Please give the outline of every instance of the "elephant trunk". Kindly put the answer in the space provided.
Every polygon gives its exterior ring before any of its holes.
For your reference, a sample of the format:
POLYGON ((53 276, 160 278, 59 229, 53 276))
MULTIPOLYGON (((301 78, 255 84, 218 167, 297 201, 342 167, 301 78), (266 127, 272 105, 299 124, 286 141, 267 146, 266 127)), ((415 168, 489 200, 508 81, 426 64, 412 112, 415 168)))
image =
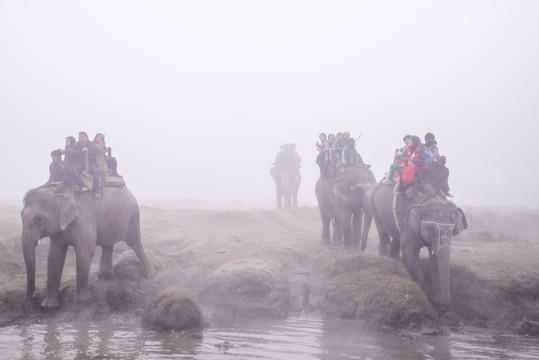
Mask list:
POLYGON ((22 305, 25 309, 31 300, 34 294, 35 288, 36 264, 36 248, 39 238, 37 234, 31 231, 23 230, 22 237, 21 236, 23 254, 25 262, 27 275, 27 290, 22 305))
POLYGON ((450 246, 446 245, 438 249, 436 253, 436 257, 438 268, 442 306, 443 306, 444 310, 449 310, 451 305, 450 282, 450 246))

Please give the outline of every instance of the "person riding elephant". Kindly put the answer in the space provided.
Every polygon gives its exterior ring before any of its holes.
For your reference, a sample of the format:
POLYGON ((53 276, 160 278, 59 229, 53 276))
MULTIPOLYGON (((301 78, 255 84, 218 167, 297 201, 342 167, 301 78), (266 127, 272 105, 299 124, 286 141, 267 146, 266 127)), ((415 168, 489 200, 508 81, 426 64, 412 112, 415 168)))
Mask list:
POLYGON ((35 288, 36 256, 36 247, 40 239, 50 237, 47 271, 47 294, 41 305, 47 308, 58 307, 60 282, 68 246, 74 246, 76 257, 76 289, 73 302, 81 303, 90 299, 89 279, 91 263, 96 246, 101 246, 102 251, 98 277, 102 279, 111 278, 113 270, 112 257, 114 244, 119 241, 124 241, 136 254, 141 264, 142 275, 149 278, 157 271, 147 258, 141 242, 139 209, 136 199, 126 187, 103 187, 103 199, 97 199, 87 192, 63 193, 59 194, 54 192, 52 187, 42 186, 28 191, 24 198, 24 206, 21 213, 22 221, 22 231, 21 240, 27 275, 27 290, 22 306, 27 307, 33 296, 35 288))
POLYGON ((358 152, 355 145, 355 141, 353 138, 349 138, 347 144, 342 151, 342 164, 343 172, 345 173, 351 168, 355 168, 359 167, 364 168, 370 168, 370 165, 366 165, 363 160, 361 156, 358 152))
POLYGON ((88 171, 92 174, 93 182, 92 191, 97 198, 101 197, 100 188, 99 170, 96 164, 96 157, 98 153, 97 149, 94 143, 89 141, 88 136, 86 132, 79 132, 79 141, 70 148, 65 148, 65 153, 74 164, 72 168, 75 182, 81 191, 87 191, 90 189, 84 183, 82 179, 82 175, 84 171, 88 171))
POLYGON ((417 196, 413 198, 408 198, 404 196, 396 196, 393 192, 393 186, 379 183, 372 192, 371 201, 376 225, 378 230, 380 242, 379 248, 380 255, 388 255, 398 259, 399 249, 404 263, 414 279, 435 303, 441 304, 443 310, 447 310, 451 305, 450 282, 450 257, 451 239, 467 228, 467 224, 464 212, 453 203, 444 197, 431 193, 422 194, 418 191, 414 191, 417 196), (422 247, 427 247, 429 252, 431 285, 428 289, 419 258, 419 252, 422 247))
POLYGON ((301 158, 297 152, 295 144, 283 144, 275 159, 274 165, 270 170, 270 174, 275 182, 276 186, 276 207, 279 209, 283 208, 283 202, 285 208, 293 207, 297 207, 297 196, 300 184, 301 184, 301 176, 299 171, 301 160, 301 158))

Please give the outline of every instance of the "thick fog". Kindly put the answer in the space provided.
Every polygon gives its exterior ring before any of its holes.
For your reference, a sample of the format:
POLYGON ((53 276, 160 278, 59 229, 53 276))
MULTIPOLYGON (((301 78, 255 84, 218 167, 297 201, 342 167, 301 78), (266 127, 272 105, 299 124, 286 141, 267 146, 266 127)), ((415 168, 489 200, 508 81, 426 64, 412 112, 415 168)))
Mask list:
POLYGON ((299 205, 315 205, 314 186, 320 172, 315 162, 318 133, 348 131, 358 140, 358 149, 379 180, 388 170, 396 147, 402 146, 403 135, 433 132, 450 171, 449 183, 457 204, 539 206, 539 152, 536 148, 539 125, 539 1, 421 1, 116 1, 84 2, 62 1, 0 1, 0 106, 2 165, 0 202, 20 204, 26 191, 47 181, 51 150, 65 146, 65 137, 86 130, 92 140, 96 132, 104 133, 130 190, 140 199, 188 199, 255 202, 273 200, 275 190, 268 171, 281 143, 295 143, 303 161, 299 205))

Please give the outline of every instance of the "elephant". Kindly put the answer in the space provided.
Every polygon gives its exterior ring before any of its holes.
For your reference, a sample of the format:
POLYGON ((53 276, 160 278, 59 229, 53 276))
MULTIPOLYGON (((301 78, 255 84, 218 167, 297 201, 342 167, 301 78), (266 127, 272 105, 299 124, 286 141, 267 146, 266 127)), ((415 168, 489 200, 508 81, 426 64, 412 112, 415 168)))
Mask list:
POLYGON ((413 278, 429 296, 434 303, 440 305, 443 312, 451 308, 450 279, 450 258, 451 238, 459 234, 468 227, 464 212, 440 193, 430 192, 424 195, 417 189, 422 183, 415 184, 414 196, 409 197, 404 194, 395 197, 393 190, 393 186, 380 183, 373 190, 371 199, 374 216, 380 239, 380 255, 389 255, 398 259, 399 248, 404 263, 413 278), (426 285, 425 276, 419 258, 420 249, 427 246, 429 252, 430 274, 431 284, 430 291, 426 285))
POLYGON ((315 192, 322 221, 322 244, 340 246, 343 242, 342 231, 335 208, 333 192, 335 181, 335 177, 320 177, 315 186, 315 192), (330 227, 333 221, 333 241, 331 241, 330 227))
POLYGON ((301 176, 299 170, 298 156, 295 151, 295 147, 291 147, 291 143, 283 149, 285 150, 278 153, 275 165, 270 171, 270 173, 276 185, 276 205, 277 209, 283 209, 283 202, 285 208, 297 207, 297 196, 300 184, 301 184, 301 176))
POLYGON ((333 191, 335 208, 344 239, 345 250, 355 252, 359 250, 364 251, 366 248, 368 235, 373 217, 370 200, 370 194, 373 188, 376 184, 376 180, 373 173, 367 168, 359 167, 352 167, 336 179, 333 191))
POLYGON ((102 248, 98 277, 100 279, 111 278, 113 270, 112 257, 114 244, 119 241, 124 241, 136 254, 140 262, 143 276, 150 278, 157 272, 148 259, 141 243, 139 207, 135 198, 126 187, 103 187, 101 199, 88 192, 59 193, 50 187, 45 185, 28 191, 24 198, 24 206, 21 213, 22 221, 21 243, 27 272, 27 288, 23 303, 23 308, 27 307, 33 296, 35 288, 36 258, 36 247, 40 239, 50 237, 47 268, 47 294, 41 305, 46 308, 59 308, 59 288, 68 246, 73 246, 76 254, 76 289, 74 297, 74 303, 84 303, 92 297, 89 288, 90 268, 96 245, 102 248))
POLYGON ((350 168, 347 172, 336 177, 321 177, 316 184, 315 191, 318 202, 323 227, 322 232, 322 244, 330 244, 330 227, 332 220, 334 229, 332 245, 338 245, 344 243, 346 251, 358 251, 361 240, 361 250, 365 250, 369 231, 372 220, 372 214, 369 197, 371 189, 376 183, 374 176, 370 170, 363 168, 350 168))

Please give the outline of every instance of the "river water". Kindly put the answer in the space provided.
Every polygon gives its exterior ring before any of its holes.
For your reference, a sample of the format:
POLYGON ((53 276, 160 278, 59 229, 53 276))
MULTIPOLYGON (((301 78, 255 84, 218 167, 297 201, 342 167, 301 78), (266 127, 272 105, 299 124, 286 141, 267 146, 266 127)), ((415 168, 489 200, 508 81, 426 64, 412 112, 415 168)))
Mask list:
POLYGON ((444 336, 403 337, 393 334, 359 330, 352 322, 323 320, 320 316, 298 316, 279 321, 212 319, 210 325, 199 335, 151 331, 140 328, 139 321, 113 318, 98 322, 83 322, 56 324, 36 324, 0 327, 0 359, 183 359, 225 359, 229 360, 250 359, 291 359, 295 360, 320 359, 330 360, 347 359, 539 359, 539 339, 514 336, 495 336, 476 333, 455 334, 444 336))

